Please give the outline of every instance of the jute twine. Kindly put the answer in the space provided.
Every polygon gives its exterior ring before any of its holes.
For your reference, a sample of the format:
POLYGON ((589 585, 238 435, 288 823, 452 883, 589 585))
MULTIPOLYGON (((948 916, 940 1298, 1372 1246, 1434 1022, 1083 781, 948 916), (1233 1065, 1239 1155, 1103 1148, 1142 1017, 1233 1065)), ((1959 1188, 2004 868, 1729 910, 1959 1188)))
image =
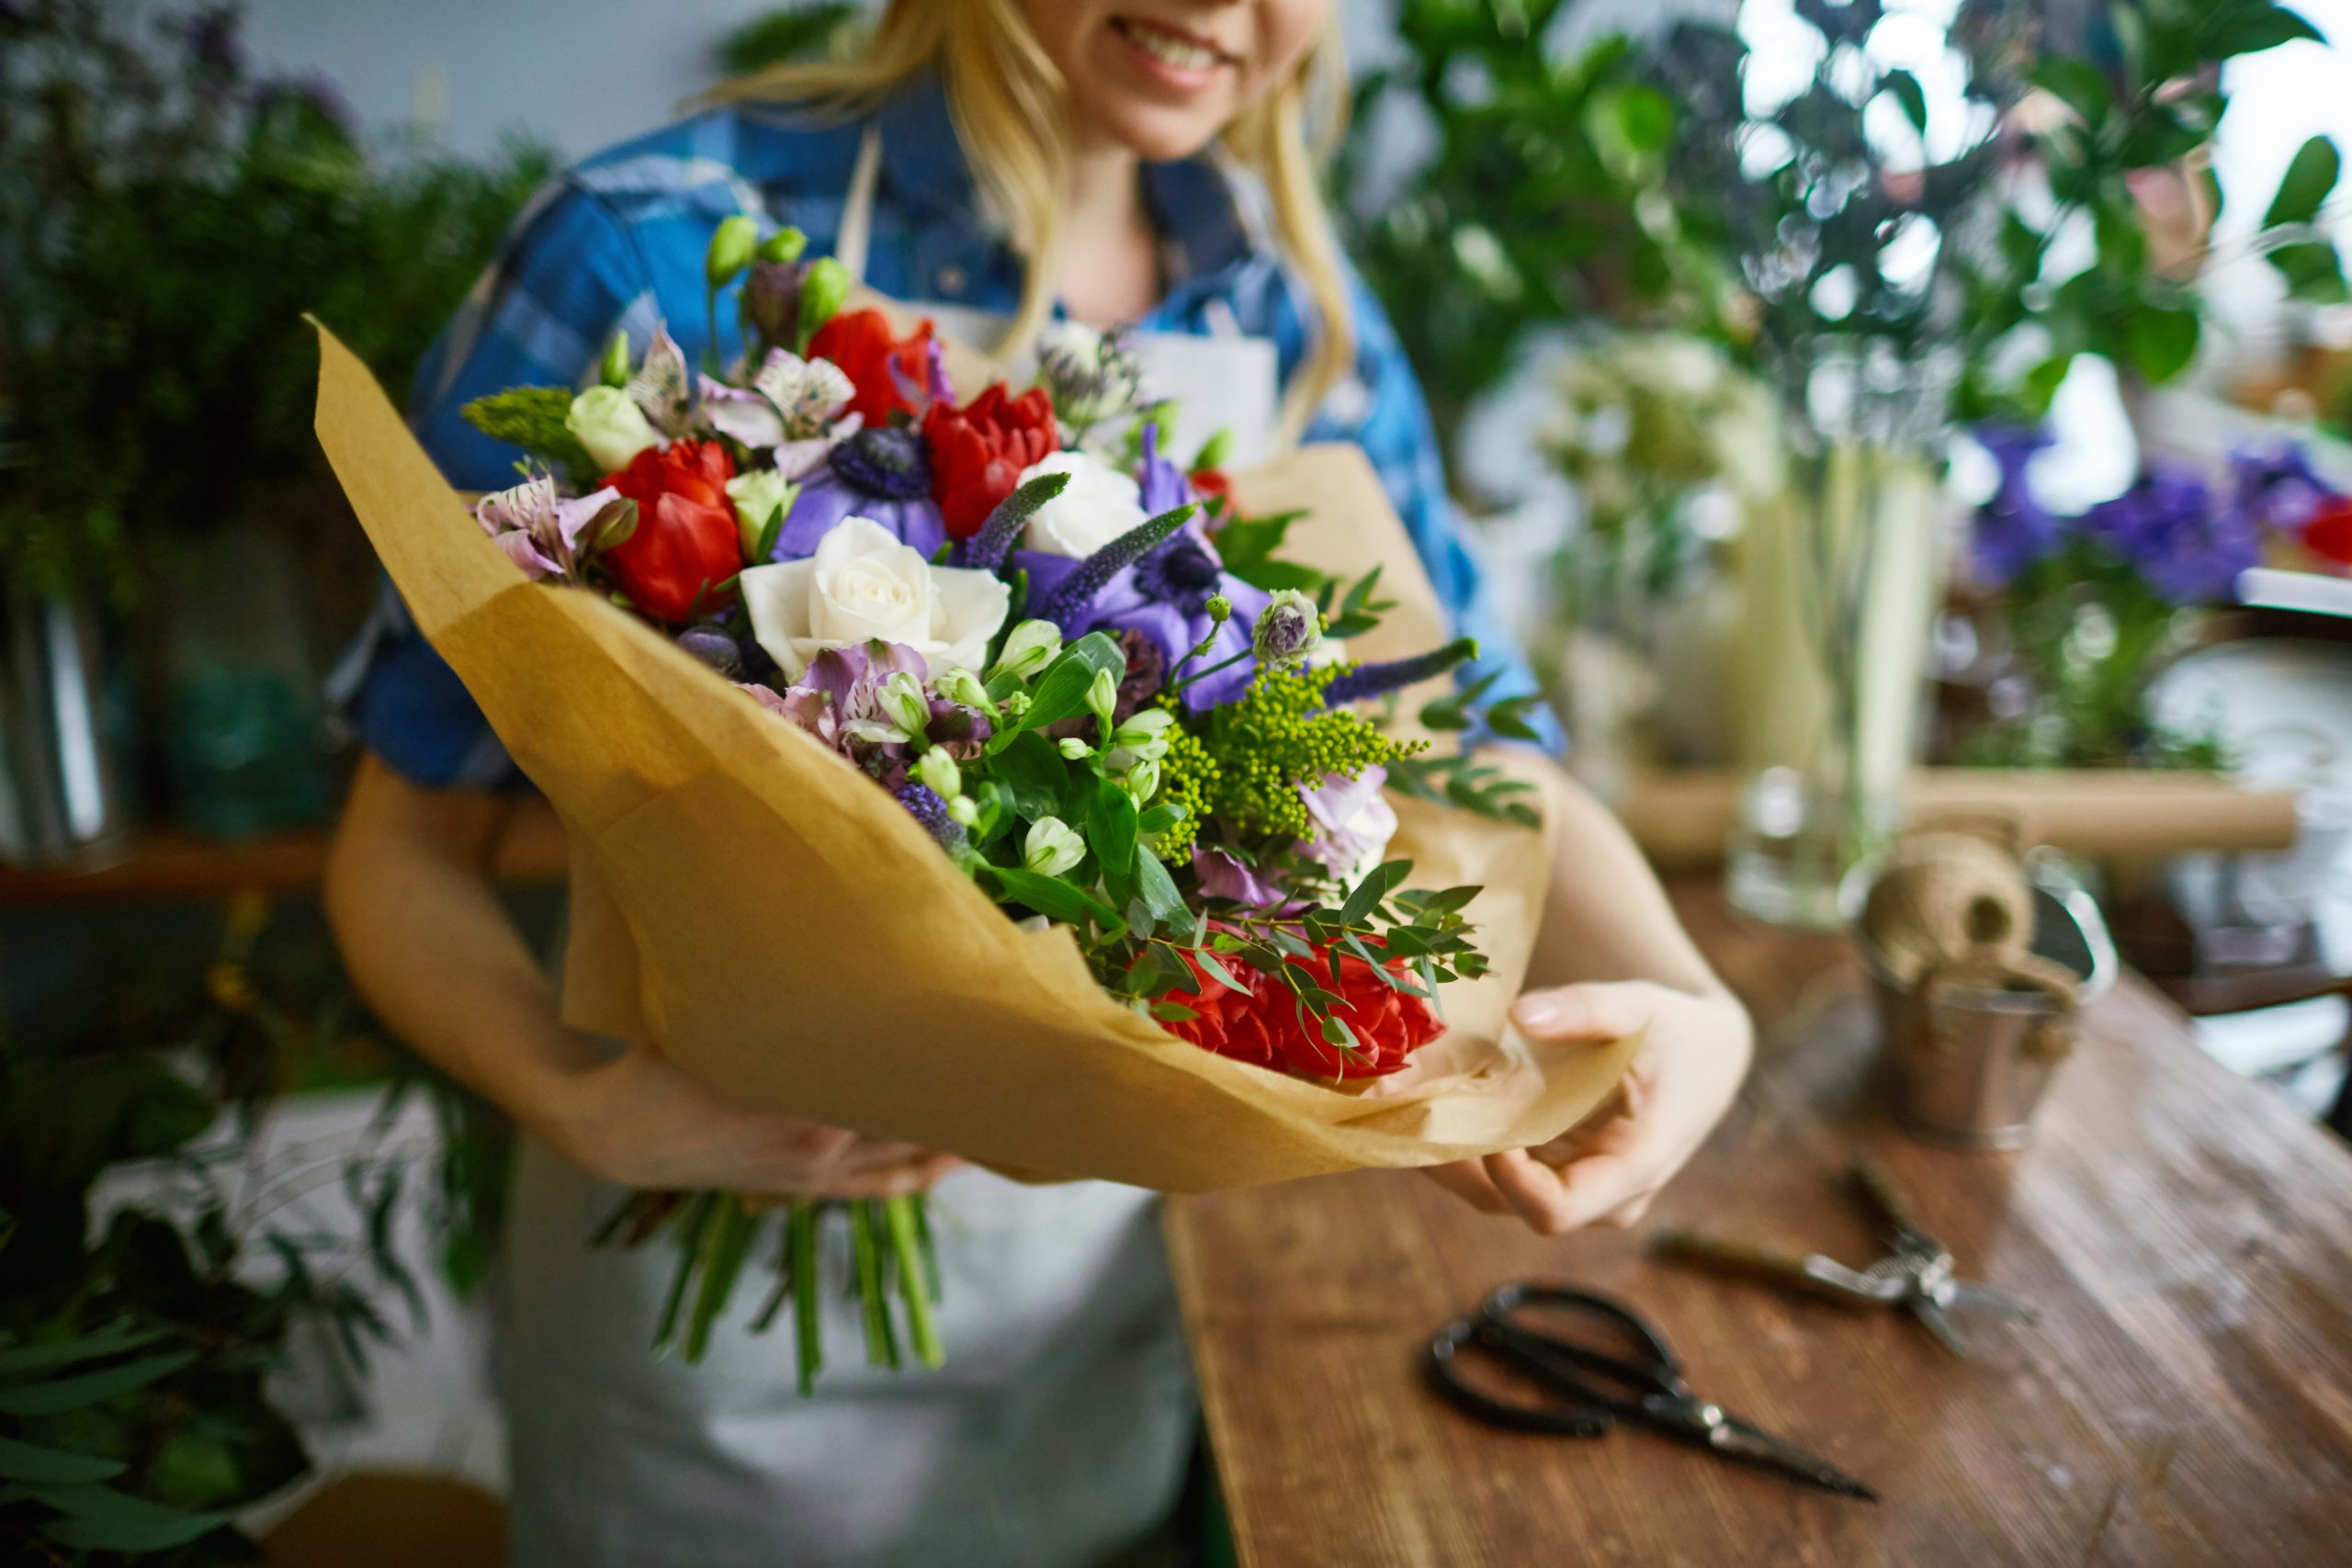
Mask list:
POLYGON ((2013 852, 1975 834, 1951 829, 1926 829, 1905 834, 1887 854, 1867 897, 1860 927, 1885 970, 1905 988, 1915 988, 1932 972, 1963 971, 1978 976, 2010 976, 2029 988, 2044 988, 2050 967, 2030 953, 2034 922, 2032 896, 2022 867, 2013 852))

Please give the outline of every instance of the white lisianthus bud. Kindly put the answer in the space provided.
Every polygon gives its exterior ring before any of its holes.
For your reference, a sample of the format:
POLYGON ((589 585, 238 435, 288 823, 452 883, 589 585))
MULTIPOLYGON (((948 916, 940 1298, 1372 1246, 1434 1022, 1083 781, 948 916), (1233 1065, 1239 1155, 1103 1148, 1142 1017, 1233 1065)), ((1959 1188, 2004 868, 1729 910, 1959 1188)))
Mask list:
POLYGON ((1323 626, 1320 612, 1313 600, 1297 590, 1276 591, 1253 627, 1253 652, 1261 662, 1284 668, 1311 657, 1322 640, 1323 626))
POLYGON ((977 711, 992 719, 998 716, 998 705, 990 698, 979 679, 970 671, 961 666, 953 666, 933 681, 933 688, 942 698, 977 711))
POLYGON ((953 801, 962 795, 960 768, 944 749, 934 747, 917 760, 912 771, 919 781, 929 787, 944 801, 953 801))
POLYGON ((575 396, 565 420, 565 428, 577 439, 604 473, 612 473, 626 468, 638 454, 660 444, 660 437, 636 400, 621 389, 598 385, 575 396))
POLYGON ((1147 758, 1138 761, 1127 773, 1124 781, 1124 787, 1138 807, 1146 807, 1159 789, 1161 767, 1156 759, 1147 758))
POLYGON ((1169 745, 1167 733, 1174 721, 1173 715, 1166 709, 1151 708, 1139 711, 1116 727, 1109 744, 1136 760, 1157 759, 1165 755, 1169 745))
POLYGON ((909 671, 899 671, 890 675, 882 685, 879 694, 882 705, 895 725, 907 733, 910 739, 921 742, 931 717, 929 704, 920 682, 909 671))
POLYGON ((1032 823, 1024 838, 1023 850, 1024 869, 1040 875, 1057 876, 1075 867, 1084 857, 1087 849, 1081 837, 1059 818, 1046 816, 1032 823))
POLYGON ((1062 639, 1058 627, 1049 621, 1032 619, 1018 623, 1009 635, 1000 658, 989 674, 992 676, 1009 672, 1024 680, 1046 669, 1061 652, 1062 639))
POLYGON ((1107 738, 1115 728, 1114 713, 1119 684, 1108 670, 1098 670, 1089 688, 1086 700, 1089 708, 1097 719, 1103 735, 1107 738))
POLYGON ((970 796, 959 795, 948 800, 946 807, 950 818, 968 829, 976 827, 978 820, 978 806, 970 796))
POLYGON ((1093 754, 1094 748, 1082 739, 1075 737, 1066 737, 1057 742, 1059 752, 1067 760, 1074 761, 1082 761, 1093 754))
POLYGON ((780 512, 788 512, 799 488, 774 469, 756 469, 740 474, 725 482, 725 490, 737 513, 740 535, 746 561, 754 565, 763 563, 757 550, 769 522, 780 512))

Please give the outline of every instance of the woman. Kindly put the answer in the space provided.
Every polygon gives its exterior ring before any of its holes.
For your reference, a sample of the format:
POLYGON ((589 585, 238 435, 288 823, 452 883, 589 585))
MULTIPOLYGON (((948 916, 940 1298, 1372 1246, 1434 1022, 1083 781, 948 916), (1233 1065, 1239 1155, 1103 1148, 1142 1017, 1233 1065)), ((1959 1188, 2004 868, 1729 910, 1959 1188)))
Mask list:
MULTIPOLYGON (((503 1373, 512 1429, 517 1563, 1090 1562, 1146 1550, 1178 1491, 1190 1439, 1190 1384, 1149 1195, 1098 1183, 1023 1190, 930 1152, 729 1105, 667 1065, 650 1043, 618 1047, 563 1029, 551 983, 506 919, 483 873, 514 771, 458 682, 390 605, 352 661, 351 708, 369 750, 337 837, 327 897, 352 971, 388 1024, 514 1115, 526 1135, 514 1201, 503 1373), (844 1195, 904 1193, 937 1184, 949 1368, 901 1377, 836 1363, 808 1403, 791 1393, 787 1347, 724 1325, 701 1368, 653 1361, 645 1348, 668 1258, 586 1252, 582 1239, 625 1186, 844 1195)), ((503 483, 514 457, 458 417, 467 400, 514 384, 582 381, 616 329, 639 344, 662 321, 695 357, 705 349, 701 255, 714 226, 735 212, 797 225, 883 290, 966 326, 991 315, 1019 343, 1057 310, 1091 324, 1140 321, 1148 360, 1208 390, 1220 410, 1250 407, 1252 377, 1280 387, 1283 434, 1359 441, 1375 460, 1443 599, 1505 671, 1498 693, 1531 685, 1490 625, 1448 507, 1421 399, 1379 309, 1345 269, 1317 199, 1303 132, 1314 92, 1337 83, 1330 0, 893 0, 860 62, 782 72, 692 119, 586 162, 537 201, 421 376, 416 425, 456 485, 503 483)), ((1430 1173, 1470 1203, 1555 1234, 1599 1219, 1628 1224, 1724 1111, 1747 1061, 1747 1022, 1677 927, 1656 884, 1611 819, 1562 781, 1552 804, 1563 856, 1542 939, 1541 976, 1516 1015, 1530 1033, 1593 1042, 1646 1031, 1623 1112, 1589 1138, 1430 1173)), ((828 1326, 835 1345, 856 1342, 847 1315, 828 1326)))

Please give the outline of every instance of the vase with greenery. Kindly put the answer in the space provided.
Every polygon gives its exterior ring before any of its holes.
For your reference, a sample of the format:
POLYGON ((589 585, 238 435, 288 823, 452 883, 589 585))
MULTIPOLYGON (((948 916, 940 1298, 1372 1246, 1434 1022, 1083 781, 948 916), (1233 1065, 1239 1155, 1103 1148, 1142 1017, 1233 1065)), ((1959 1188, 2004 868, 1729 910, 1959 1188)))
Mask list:
POLYGON ((26 0, 0 10, 0 380, 17 463, 0 499, 0 566, 10 582, 110 604, 164 677, 162 748, 182 815, 232 835, 322 815, 329 801, 316 738, 315 651, 355 626, 374 576, 310 432, 316 355, 300 318, 306 310, 332 319, 390 386, 402 385, 523 200, 553 169, 547 153, 519 145, 487 165, 454 158, 414 138, 370 144, 328 83, 266 76, 251 68, 232 6, 177 11, 91 0, 26 0), (288 591, 256 603, 255 553, 276 555, 288 591))

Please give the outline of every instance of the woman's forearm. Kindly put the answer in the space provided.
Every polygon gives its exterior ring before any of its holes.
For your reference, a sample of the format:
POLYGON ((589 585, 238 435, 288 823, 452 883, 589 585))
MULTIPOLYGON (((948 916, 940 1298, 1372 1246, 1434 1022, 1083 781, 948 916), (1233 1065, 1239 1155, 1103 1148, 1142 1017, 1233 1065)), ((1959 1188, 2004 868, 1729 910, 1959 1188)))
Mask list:
POLYGON ((1687 934, 1652 869, 1615 818, 1561 769, 1546 769, 1544 807, 1554 840, 1554 872, 1528 981, 1532 987, 1590 981, 1650 980, 1692 995, 1721 991, 1721 984, 1687 934))
POLYGON ((603 1059, 588 1041, 560 1024, 554 990, 495 892, 487 870, 506 808, 490 797, 467 798, 415 790, 371 758, 363 762, 331 853, 325 883, 326 909, 358 990, 390 1030, 431 1060, 537 1131, 561 1111, 568 1089, 603 1059))

